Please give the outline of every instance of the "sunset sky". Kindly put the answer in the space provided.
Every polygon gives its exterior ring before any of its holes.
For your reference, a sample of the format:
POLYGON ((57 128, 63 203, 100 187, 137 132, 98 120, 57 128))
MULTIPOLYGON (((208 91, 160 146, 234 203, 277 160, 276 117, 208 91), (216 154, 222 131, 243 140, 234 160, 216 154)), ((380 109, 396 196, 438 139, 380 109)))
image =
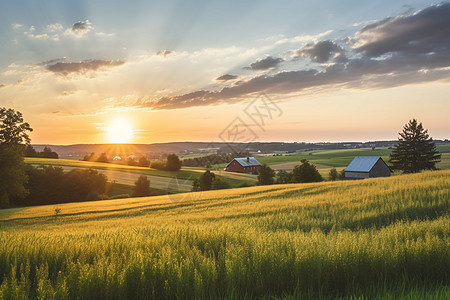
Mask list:
POLYGON ((31 135, 32 143, 66 144, 123 142, 144 143, 179 141, 229 141, 228 130, 237 124, 257 141, 315 142, 320 141, 363 141, 393 139, 409 119, 418 118, 436 140, 450 137, 450 2, 414 1, 287 1, 32 1, 0 1, 0 106, 19 110, 34 129, 31 135))

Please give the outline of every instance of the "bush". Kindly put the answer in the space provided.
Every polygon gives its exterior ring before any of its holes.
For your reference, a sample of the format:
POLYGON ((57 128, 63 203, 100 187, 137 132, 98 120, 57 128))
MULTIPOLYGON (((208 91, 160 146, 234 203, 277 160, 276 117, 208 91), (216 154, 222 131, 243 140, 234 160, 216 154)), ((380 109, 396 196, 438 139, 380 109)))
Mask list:
POLYGON ((212 183, 211 189, 215 190, 222 189, 228 189, 232 187, 229 183, 230 182, 226 181, 223 177, 215 177, 215 178, 212 183))

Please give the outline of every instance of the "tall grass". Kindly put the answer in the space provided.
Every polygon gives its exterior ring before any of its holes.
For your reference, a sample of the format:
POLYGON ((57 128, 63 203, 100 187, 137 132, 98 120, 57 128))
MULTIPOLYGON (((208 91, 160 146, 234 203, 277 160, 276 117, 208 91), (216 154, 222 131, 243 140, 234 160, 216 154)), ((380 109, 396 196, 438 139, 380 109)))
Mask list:
POLYGON ((53 205, 0 214, 0 273, 0 299, 117 299, 268 298, 273 297, 310 298, 395 299, 399 298, 418 299, 429 297, 447 299, 450 294, 450 261, 449 170, 390 178, 359 181, 269 186, 206 192, 187 198, 183 195, 172 196, 60 205, 61 212, 56 216, 53 205))

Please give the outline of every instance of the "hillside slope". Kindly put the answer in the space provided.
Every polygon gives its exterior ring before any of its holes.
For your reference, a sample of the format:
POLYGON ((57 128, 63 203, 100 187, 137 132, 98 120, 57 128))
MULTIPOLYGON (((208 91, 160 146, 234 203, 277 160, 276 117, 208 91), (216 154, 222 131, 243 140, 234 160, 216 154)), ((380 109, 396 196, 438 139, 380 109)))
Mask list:
POLYGON ((95 299, 152 298, 184 298, 293 296, 306 298, 366 296, 370 298, 387 297, 447 298, 450 293, 450 228, 449 224, 450 170, 358 181, 278 185, 144 198, 137 198, 4 210, 0 214, 0 298, 20 296, 95 299))

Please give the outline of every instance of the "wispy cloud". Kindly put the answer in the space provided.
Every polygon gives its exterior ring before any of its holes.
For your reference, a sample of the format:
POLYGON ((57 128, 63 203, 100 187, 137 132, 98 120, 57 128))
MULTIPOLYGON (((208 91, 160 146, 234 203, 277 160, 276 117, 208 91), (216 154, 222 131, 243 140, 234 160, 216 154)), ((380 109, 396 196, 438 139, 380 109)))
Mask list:
POLYGON ((85 74, 89 72, 96 71, 101 71, 110 68, 116 67, 124 64, 124 61, 101 60, 97 60, 89 60, 78 62, 57 62, 53 64, 48 64, 46 67, 47 70, 61 76, 66 76, 73 73, 78 74, 85 74))
POLYGON ((84 20, 86 21, 79 21, 75 23, 69 28, 65 31, 65 34, 72 35, 76 37, 83 37, 86 33, 90 32, 93 28, 92 23, 88 20, 84 20))
POLYGON ((260 71, 272 69, 277 67, 284 60, 281 58, 274 58, 270 56, 267 57, 263 59, 259 59, 250 65, 250 67, 245 67, 245 69, 247 69, 255 71, 260 71))
POLYGON ((225 74, 221 76, 220 76, 215 79, 217 81, 221 81, 223 82, 233 80, 238 78, 238 76, 237 75, 225 74))

